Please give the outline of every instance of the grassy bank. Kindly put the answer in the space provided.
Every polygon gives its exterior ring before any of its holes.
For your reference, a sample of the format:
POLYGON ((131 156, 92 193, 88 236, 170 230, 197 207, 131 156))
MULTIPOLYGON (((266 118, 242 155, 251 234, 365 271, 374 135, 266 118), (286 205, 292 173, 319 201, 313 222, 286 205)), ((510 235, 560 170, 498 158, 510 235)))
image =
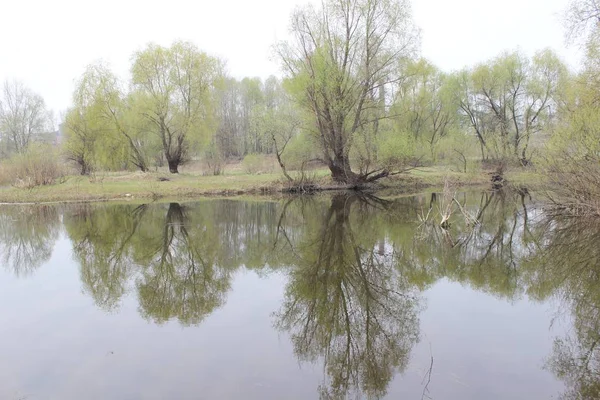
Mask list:
MULTIPOLYGON (((239 172, 218 176, 204 176, 192 173, 185 173, 174 175, 163 173, 141 173, 118 173, 92 177, 68 176, 60 183, 28 189, 6 186, 0 188, 0 203, 27 203, 85 201, 130 200, 135 199, 153 200, 162 198, 185 199, 206 196, 269 195, 279 193, 286 186, 280 173, 272 173, 252 175, 239 172)), ((441 167, 430 167, 411 171, 394 177, 382 180, 381 184, 389 191, 408 192, 417 192, 429 188, 443 187, 444 181, 449 178, 461 186, 480 186, 484 188, 490 185, 490 176, 485 172, 470 174, 451 172, 441 167)), ((516 171, 506 175, 509 181, 525 186, 530 186, 540 181, 539 176, 529 172, 516 171)), ((319 185, 332 186, 328 170, 318 170, 313 172, 319 185)))

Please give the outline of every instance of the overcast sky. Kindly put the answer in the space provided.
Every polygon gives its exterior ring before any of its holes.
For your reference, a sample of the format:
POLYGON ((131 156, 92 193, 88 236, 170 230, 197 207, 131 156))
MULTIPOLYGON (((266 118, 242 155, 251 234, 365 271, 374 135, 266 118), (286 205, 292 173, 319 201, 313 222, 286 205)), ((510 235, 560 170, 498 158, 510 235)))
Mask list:
MULTIPOLYGON (((17 78, 44 97, 47 103, 58 115, 69 106, 75 80, 89 63, 103 58, 121 75, 127 75, 132 53, 150 42, 166 45, 177 39, 191 40, 203 50, 226 59, 229 72, 235 77, 254 76, 266 77, 272 74, 279 74, 279 65, 270 57, 273 42, 286 38, 290 12, 298 5, 305 4, 311 0, 106 0, 98 3, 81 0, 2 0, 0 19, 0 81, 17 78)), ((578 50, 565 47, 561 19, 568 0, 412 0, 414 18, 422 33, 422 54, 444 70, 451 71, 486 60, 505 50, 520 49, 529 55, 545 47, 554 48, 572 68, 578 65, 580 57, 578 50)))

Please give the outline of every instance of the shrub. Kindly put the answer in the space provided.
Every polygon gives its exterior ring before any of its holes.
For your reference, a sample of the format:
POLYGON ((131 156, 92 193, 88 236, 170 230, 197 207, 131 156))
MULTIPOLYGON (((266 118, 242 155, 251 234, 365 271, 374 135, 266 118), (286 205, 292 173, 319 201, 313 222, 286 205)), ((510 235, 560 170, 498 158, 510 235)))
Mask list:
POLYGON ((378 138, 378 151, 379 161, 384 165, 390 168, 403 166, 408 164, 412 159, 416 158, 417 152, 414 138, 410 134, 406 133, 389 132, 382 135, 378 138))
POLYGON ((24 153, 14 155, 9 159, 4 162, 0 168, 2 171, 1 175, 4 182, 20 188, 32 188, 37 186, 54 184, 65 176, 66 172, 64 167, 60 161, 59 153, 51 146, 39 144, 32 144, 24 153))
POLYGON ((217 176, 222 174, 225 164, 225 158, 222 154, 217 145, 213 141, 206 149, 203 153, 202 157, 203 167, 203 175, 212 175, 217 176))

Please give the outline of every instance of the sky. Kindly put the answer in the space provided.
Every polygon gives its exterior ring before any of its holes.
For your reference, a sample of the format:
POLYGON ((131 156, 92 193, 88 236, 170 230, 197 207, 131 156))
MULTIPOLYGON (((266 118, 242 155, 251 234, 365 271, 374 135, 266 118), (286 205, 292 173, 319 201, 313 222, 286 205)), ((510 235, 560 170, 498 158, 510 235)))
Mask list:
MULTIPOLYGON (((108 0, 102 1, 66 0, 0 0, 0 81, 17 78, 42 96, 58 118, 70 105, 75 82, 87 65, 103 59, 122 77, 127 78, 133 53, 151 42, 166 46, 179 39, 191 41, 204 51, 226 60, 229 73, 235 77, 281 75, 279 65, 272 55, 272 44, 288 36, 289 17, 294 8, 311 2, 318 4, 320 0, 108 0)), ((422 33, 421 55, 448 72, 489 60, 504 51, 519 49, 529 55, 548 47, 554 49, 574 69, 581 61, 581 50, 565 46, 562 16, 569 0, 411 0, 413 16, 422 33)))

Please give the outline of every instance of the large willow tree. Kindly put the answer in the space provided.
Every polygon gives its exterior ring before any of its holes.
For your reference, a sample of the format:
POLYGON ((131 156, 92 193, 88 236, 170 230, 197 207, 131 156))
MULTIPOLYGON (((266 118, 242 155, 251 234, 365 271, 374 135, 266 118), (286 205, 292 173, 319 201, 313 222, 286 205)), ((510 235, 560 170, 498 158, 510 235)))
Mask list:
MULTIPOLYGON (((366 137, 375 140, 380 126, 379 121, 386 117, 386 94, 384 89, 400 81, 399 61, 413 55, 418 44, 418 36, 412 22, 409 3, 403 0, 324 0, 321 10, 310 7, 299 9, 292 16, 290 40, 278 46, 277 51, 284 66, 291 90, 295 93, 298 102, 314 119, 314 132, 317 136, 324 159, 332 174, 333 179, 339 182, 357 184, 373 181, 389 175, 393 171, 375 162, 369 162, 370 168, 357 173, 353 170, 350 157, 353 145, 366 137)), ((377 161, 374 152, 370 161, 377 161)))

